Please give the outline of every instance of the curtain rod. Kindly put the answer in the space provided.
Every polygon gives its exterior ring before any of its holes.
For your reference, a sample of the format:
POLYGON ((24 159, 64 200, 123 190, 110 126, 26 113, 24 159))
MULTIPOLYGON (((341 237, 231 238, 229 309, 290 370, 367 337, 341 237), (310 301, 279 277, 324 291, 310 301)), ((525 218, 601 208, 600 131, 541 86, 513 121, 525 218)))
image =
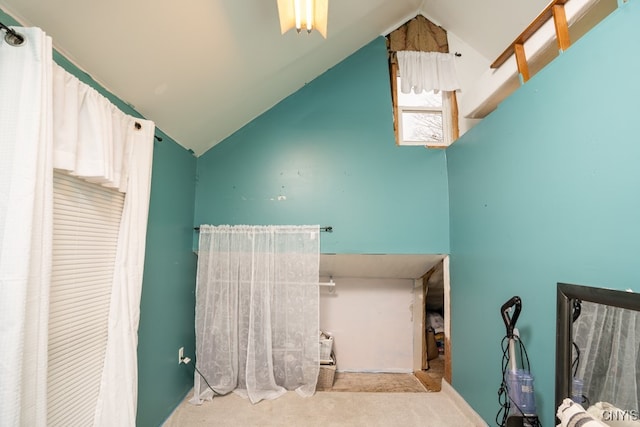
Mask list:
POLYGON ((23 44, 25 40, 23 36, 7 26, 0 22, 0 29, 4 30, 8 33, 5 36, 5 41, 9 44, 13 46, 19 46, 23 44))
MULTIPOLYGON (((329 232, 329 233, 333 232, 333 227, 331 226, 322 226, 321 228, 320 226, 320 231, 323 232, 329 232)), ((193 228, 195 231, 199 231, 200 229, 200 227, 195 227, 193 228)))

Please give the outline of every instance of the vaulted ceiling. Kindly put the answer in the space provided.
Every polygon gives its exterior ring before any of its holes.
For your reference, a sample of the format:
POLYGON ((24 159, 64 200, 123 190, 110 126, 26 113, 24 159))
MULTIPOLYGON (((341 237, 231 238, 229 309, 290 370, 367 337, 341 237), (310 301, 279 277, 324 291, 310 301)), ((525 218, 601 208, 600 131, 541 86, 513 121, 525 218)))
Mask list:
POLYGON ((275 0, 191 0, 184 2, 164 0, 123 0, 101 1, 71 0, 0 0, 0 8, 27 26, 38 26, 52 36, 55 48, 118 97, 127 102, 180 144, 201 154, 378 36, 383 35, 420 13, 461 39, 490 63, 546 7, 547 0, 329 0, 328 39, 316 33, 298 35, 293 30, 281 36, 275 0))

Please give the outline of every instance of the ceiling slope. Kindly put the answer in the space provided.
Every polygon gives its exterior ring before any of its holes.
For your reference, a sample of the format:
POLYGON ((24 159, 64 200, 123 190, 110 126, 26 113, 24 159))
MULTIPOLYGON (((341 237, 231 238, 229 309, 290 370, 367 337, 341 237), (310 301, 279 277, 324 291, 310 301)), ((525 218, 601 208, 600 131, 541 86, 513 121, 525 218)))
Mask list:
POLYGON ((89 2, 82 0, 0 0, 0 7, 26 26, 39 26, 53 37, 55 48, 117 96, 132 106, 180 144, 200 155, 267 110, 381 34, 385 34, 420 12, 459 37, 489 60, 493 60, 546 5, 546 0, 368 0, 330 1, 328 35, 326 40, 316 33, 298 35, 293 30, 281 36, 275 0, 194 0, 184 3, 170 1, 116 0, 105 2, 89 2))

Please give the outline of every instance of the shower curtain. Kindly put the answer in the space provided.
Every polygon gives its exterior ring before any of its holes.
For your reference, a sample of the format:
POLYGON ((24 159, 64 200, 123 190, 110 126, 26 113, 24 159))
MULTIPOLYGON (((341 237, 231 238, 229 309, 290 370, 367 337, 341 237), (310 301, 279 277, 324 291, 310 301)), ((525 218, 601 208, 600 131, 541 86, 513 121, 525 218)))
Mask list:
MULTIPOLYGON (((202 225, 200 229, 196 294, 196 349, 197 367, 217 394, 226 394, 232 391, 249 398, 253 404, 265 399, 275 399, 288 390, 296 390, 301 396, 311 396, 315 391, 319 368, 319 226, 214 226, 202 225)), ((194 396, 191 402, 198 404, 214 395, 196 371, 194 378, 194 396)))
MULTIPOLYGON (((26 37, 22 46, 11 46, 0 37, 0 184, 0 349, 4 351, 0 365, 0 419, 2 425, 43 426, 47 424, 47 359, 49 291, 52 265, 52 220, 53 168, 63 169, 74 175, 126 193, 118 238, 107 333, 107 345, 97 402, 78 401, 78 405, 95 405, 94 426, 134 426, 137 398, 137 334, 150 190, 154 127, 153 122, 126 115, 100 94, 52 62, 52 40, 39 28, 16 28, 17 32, 26 37)), ((78 359, 78 370, 82 372, 84 361, 78 359)))
POLYGON ((36 29, 19 29, 28 40, 25 46, 13 47, 0 38, 0 345, 4 355, 0 367, 0 419, 2 425, 13 426, 21 425, 38 426, 46 425, 46 400, 47 328, 49 297, 48 289, 51 273, 52 179, 52 131, 51 102, 52 62, 51 39, 36 29))

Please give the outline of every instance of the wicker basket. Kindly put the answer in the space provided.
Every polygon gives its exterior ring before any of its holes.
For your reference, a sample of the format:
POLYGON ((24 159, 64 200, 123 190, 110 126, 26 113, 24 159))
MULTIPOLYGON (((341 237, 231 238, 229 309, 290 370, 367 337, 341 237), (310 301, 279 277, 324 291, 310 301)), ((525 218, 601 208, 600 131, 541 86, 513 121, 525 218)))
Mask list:
POLYGON ((336 369, 336 365, 335 364, 331 365, 320 365, 320 369, 317 383, 316 390, 322 391, 326 391, 331 390, 334 382, 335 375, 336 369))

